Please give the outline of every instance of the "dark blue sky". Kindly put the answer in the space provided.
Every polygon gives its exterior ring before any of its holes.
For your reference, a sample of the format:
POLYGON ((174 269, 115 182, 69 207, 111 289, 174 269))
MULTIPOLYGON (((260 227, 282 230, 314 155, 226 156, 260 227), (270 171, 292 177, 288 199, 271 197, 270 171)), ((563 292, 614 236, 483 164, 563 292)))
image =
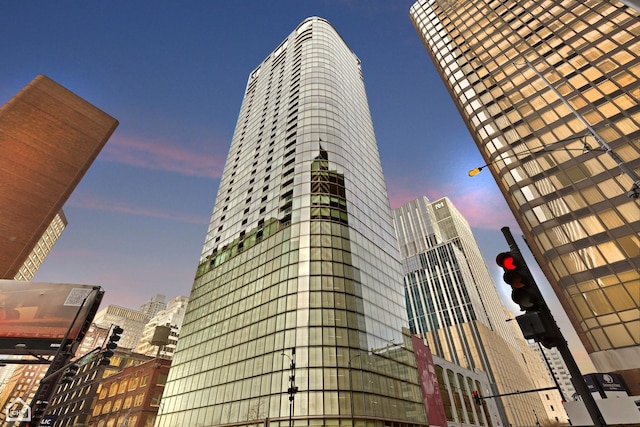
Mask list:
MULTIPOLYGON (((121 123, 64 208, 69 224, 34 280, 101 285, 106 291, 105 302, 136 308, 156 293, 188 297, 249 73, 305 18, 318 15, 330 21, 362 62, 367 92, 392 208, 423 195, 433 200, 447 195, 469 221, 507 306, 516 311, 500 281, 494 255, 507 248, 499 228, 509 225, 517 237, 521 233, 488 171, 469 179, 466 171, 484 163, 407 15, 413 0, 233 1, 50 2, 25 0, 0 4, 0 101, 2 105, 38 74, 44 74, 118 119, 121 123)), ((547 282, 537 274, 546 294, 552 298, 547 282)), ((556 311, 565 331, 570 330, 563 314, 556 311)))

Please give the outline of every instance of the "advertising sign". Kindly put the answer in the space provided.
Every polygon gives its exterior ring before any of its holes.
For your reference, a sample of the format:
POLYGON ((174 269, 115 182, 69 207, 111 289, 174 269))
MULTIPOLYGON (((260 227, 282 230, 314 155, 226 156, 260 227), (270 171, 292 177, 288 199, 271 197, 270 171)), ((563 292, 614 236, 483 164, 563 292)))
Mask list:
POLYGON ((0 280, 0 354, 27 354, 31 352, 38 354, 52 354, 56 352, 67 332, 69 332, 68 338, 72 340, 77 337, 87 317, 92 311, 94 303, 101 299, 100 287, 86 285, 43 283, 6 280, 0 280))

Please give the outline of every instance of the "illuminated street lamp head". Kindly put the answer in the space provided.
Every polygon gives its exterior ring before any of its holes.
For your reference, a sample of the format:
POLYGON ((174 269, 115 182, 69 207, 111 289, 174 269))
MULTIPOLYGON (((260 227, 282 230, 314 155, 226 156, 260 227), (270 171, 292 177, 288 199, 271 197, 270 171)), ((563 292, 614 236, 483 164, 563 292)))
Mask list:
POLYGON ((472 177, 480 173, 483 168, 487 166, 488 165, 483 165, 485 166, 482 166, 469 170, 468 175, 470 177, 472 177))

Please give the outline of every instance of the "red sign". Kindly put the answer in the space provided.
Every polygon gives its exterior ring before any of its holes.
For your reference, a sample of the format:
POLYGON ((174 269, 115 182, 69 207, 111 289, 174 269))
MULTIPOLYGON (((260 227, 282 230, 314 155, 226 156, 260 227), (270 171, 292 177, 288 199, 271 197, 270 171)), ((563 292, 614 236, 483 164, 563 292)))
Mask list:
POLYGON ((412 335, 412 341, 416 359, 418 371, 421 382, 425 406, 427 413, 427 418, 430 426, 436 426, 447 427, 447 422, 445 412, 432 354, 421 338, 412 335))

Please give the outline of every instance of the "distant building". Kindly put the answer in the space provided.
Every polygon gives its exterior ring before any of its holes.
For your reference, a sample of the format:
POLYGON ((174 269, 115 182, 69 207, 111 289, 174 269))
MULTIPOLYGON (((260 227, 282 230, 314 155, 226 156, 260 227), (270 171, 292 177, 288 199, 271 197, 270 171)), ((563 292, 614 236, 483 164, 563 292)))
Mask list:
POLYGON ((67 220, 62 209, 54 218, 38 241, 26 260, 25 261, 14 278, 14 280, 19 280, 28 281, 32 280, 39 268, 57 240, 61 235, 67 225, 67 220))
POLYGON ((148 427, 153 426, 159 408, 171 361, 164 359, 153 359, 143 363, 125 368, 120 372, 111 376, 104 381, 98 398, 93 406, 92 418, 86 426, 91 427, 125 426, 130 427, 148 427))
POLYGON ((177 342, 189 299, 183 296, 178 296, 170 300, 165 309, 159 311, 145 326, 141 338, 135 351, 139 353, 154 356, 158 355, 161 357, 171 359, 176 347, 177 342), (168 344, 163 346, 158 350, 158 346, 153 344, 152 340, 157 326, 166 326, 171 328, 169 338, 168 344))
POLYGON ((28 404, 31 402, 39 386, 40 380, 46 373, 49 366, 41 364, 35 365, 21 364, 15 368, 10 379, 0 394, 0 424, 4 426, 16 426, 20 424, 19 422, 10 422, 6 420, 6 413, 5 409, 9 403, 19 398, 28 404))
POLYGON ((99 326, 92 322, 88 329, 75 354, 76 357, 80 357, 94 349, 98 347, 102 347, 107 340, 110 333, 110 327, 106 326, 99 326))
POLYGON ((132 349, 136 347, 142 335, 145 326, 151 317, 148 314, 135 310, 114 305, 109 305, 97 313, 94 319, 94 324, 103 328, 108 328, 113 325, 117 325, 124 329, 121 339, 118 343, 118 347, 126 349, 132 349))
MULTIPOLYGON (((2 396, 2 393, 6 385, 8 384, 17 365, 9 363, 4 366, 0 367, 0 396, 2 396)), ((0 364, 4 364, 3 360, 18 360, 22 358, 22 356, 14 355, 7 355, 5 356, 0 356, 0 364)))
POLYGON ((151 318, 155 316, 159 311, 165 309, 166 305, 165 301, 166 297, 165 295, 158 294, 152 298, 147 302, 140 306, 139 311, 143 313, 151 318))
POLYGON ((574 400, 574 396, 576 392, 571 380, 571 376, 565 363, 562 357, 556 348, 548 349, 540 346, 536 343, 533 342, 529 344, 533 350, 542 355, 546 360, 550 366, 550 373, 557 381, 565 401, 569 401, 574 400))
POLYGON ((473 400, 472 390, 480 391, 480 396, 485 396, 491 389, 491 382, 485 372, 478 370, 473 371, 463 368, 440 357, 433 355, 433 359, 446 417, 450 420, 458 420, 466 426, 496 426, 500 425, 498 409, 493 399, 481 399, 482 406, 478 406, 473 400))
MULTIPOLYGON (((410 329, 425 339, 433 354, 469 370, 479 369, 487 373, 492 386, 491 395, 505 394, 520 390, 531 390, 535 388, 528 364, 537 363, 545 373, 541 358, 534 354, 532 360, 524 360, 521 353, 529 349, 520 332, 516 332, 506 321, 508 317, 468 223, 447 197, 432 202, 423 196, 394 210, 393 218, 403 262, 405 293, 410 329)), ((497 399, 503 425, 533 425, 536 421, 534 413, 545 414, 543 404, 536 394, 522 394, 501 397, 497 399)), ((454 418, 449 422, 476 423, 480 421, 454 418)))
POLYGON ((34 272, 35 264, 30 269, 28 259, 51 225, 59 226, 56 215, 64 222, 61 211, 65 202, 118 125, 116 120, 47 77, 39 75, 0 109, 0 174, 4 185, 0 186, 0 204, 2 211, 0 225, 0 278, 13 279, 20 275, 27 277, 34 272), (26 261, 28 271, 20 271, 26 261))
MULTIPOLYGON (((565 425, 569 424, 569 418, 564 408, 564 402, 560 390, 547 390, 539 391, 538 394, 544 406, 545 413, 535 413, 537 421, 544 424, 549 423, 553 425, 565 425)), ((555 386, 550 372, 544 363, 537 363, 537 361, 542 359, 542 355, 539 351, 535 351, 534 343, 530 343, 522 348, 523 351, 522 356, 525 361, 535 388, 540 389, 547 388, 555 386), (528 363, 532 360, 536 360, 536 363, 528 363)))

